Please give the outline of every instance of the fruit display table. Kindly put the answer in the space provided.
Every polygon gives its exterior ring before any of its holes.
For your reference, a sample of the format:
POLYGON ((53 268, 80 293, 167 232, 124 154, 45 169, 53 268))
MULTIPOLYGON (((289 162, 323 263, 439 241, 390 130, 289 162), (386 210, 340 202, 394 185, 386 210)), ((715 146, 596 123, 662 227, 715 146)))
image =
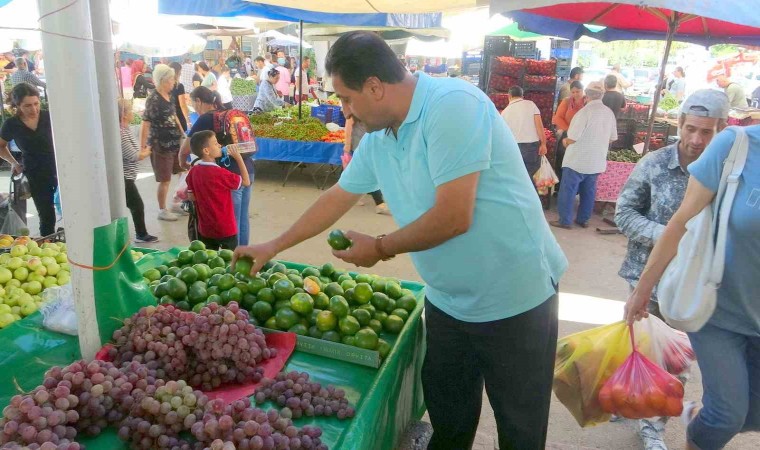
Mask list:
POLYGON ((599 175, 597 182, 596 201, 603 202, 610 202, 615 203, 622 189, 635 166, 635 163, 608 161, 606 171, 599 175))
MULTIPOLYGON (((264 160, 286 162, 291 163, 288 168, 283 181, 283 187, 294 171, 306 164, 319 164, 318 170, 326 166, 331 167, 326 177, 338 171, 342 167, 341 159, 344 145, 340 143, 294 141, 265 138, 256 138, 258 149, 255 155, 255 160, 264 160)), ((315 184, 323 189, 325 182, 320 183, 314 178, 315 184)))
MULTIPOLYGON (((345 390, 347 399, 356 407, 356 415, 352 419, 339 420, 335 417, 304 417, 295 421, 296 426, 315 425, 322 429, 322 441, 331 449, 394 449, 409 423, 422 417, 424 408, 420 376, 425 350, 424 330, 421 317, 424 302, 423 285, 404 281, 402 287, 413 291, 419 300, 400 334, 395 337, 392 349, 378 369, 295 350, 286 363, 285 371, 307 371, 313 381, 345 390)), ((3 385, 0 396, 4 407, 10 396, 21 391, 27 391, 42 382, 42 375, 46 367, 67 364, 79 357, 77 338, 47 331, 41 328, 41 316, 30 316, 15 327, 13 336, 0 329, 0 363, 3 385), (8 365, 22 360, 31 362, 30 369, 8 365), (5 344, 11 345, 14 352, 24 352, 18 356, 9 355, 11 349, 5 350, 5 344)), ((132 310, 143 305, 142 301, 149 288, 139 278, 132 276, 174 259, 181 249, 173 249, 166 252, 157 252, 145 256, 135 263, 129 262, 133 269, 126 275, 138 295, 132 310)), ((89 449, 127 449, 128 444, 118 439, 115 428, 108 428, 96 437, 77 436, 77 440, 89 449)), ((301 270, 306 266, 285 262, 287 267, 301 270)), ((122 291, 123 296, 129 301, 130 293, 122 291)))

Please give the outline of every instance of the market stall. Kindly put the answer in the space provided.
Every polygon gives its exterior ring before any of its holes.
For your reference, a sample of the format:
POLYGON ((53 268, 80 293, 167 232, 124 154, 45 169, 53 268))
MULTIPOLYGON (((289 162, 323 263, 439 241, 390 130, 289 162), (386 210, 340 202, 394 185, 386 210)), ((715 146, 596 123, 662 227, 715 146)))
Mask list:
MULTIPOLYGON (((104 297, 118 295, 119 301, 108 307, 98 301, 102 336, 114 336, 112 348, 107 346, 97 356, 104 361, 133 361, 120 369, 127 375, 139 367, 131 353, 140 351, 121 338, 133 325, 123 320, 136 312, 133 321, 159 311, 150 305, 159 302, 164 311, 195 315, 189 309, 206 314, 202 309, 232 307, 233 301, 245 308, 243 316, 266 333, 266 345, 277 350, 278 356, 260 361, 265 377, 274 377, 278 371, 308 373, 311 381, 342 392, 336 399, 346 399, 343 415, 320 410, 291 416, 298 433, 310 427, 319 427, 321 442, 331 449, 393 449, 410 422, 419 419, 424 411, 420 378, 424 349, 424 332, 422 324, 423 286, 417 283, 346 272, 327 264, 320 267, 291 263, 270 264, 261 277, 250 278, 227 273, 231 252, 208 252, 193 241, 190 249, 180 248, 146 254, 135 263, 130 256, 125 219, 96 231, 96 236, 104 246, 95 253, 96 264, 106 264, 112 257, 117 270, 103 270, 99 292, 104 297), (325 313, 310 315, 311 303, 324 309, 325 313), (109 285, 120 285, 125 289, 115 290, 109 285), (309 320, 310 328, 298 323, 309 320), (164 288, 168 293, 158 298, 164 288)), ((9 370, 2 371, 1 402, 6 405, 12 395, 28 392, 43 382, 43 374, 51 365, 65 366, 79 358, 78 338, 45 329, 39 312, 0 331, 0 359, 9 370)), ((76 441, 93 449, 130 448, 126 441, 135 437, 117 433, 120 424, 127 428, 134 409, 104 427, 77 429, 76 441), (85 436, 95 431, 96 436, 85 436)), ((259 382, 255 378, 250 381, 234 382, 202 391, 210 398, 222 399, 224 405, 243 397, 253 397, 255 406, 269 412, 280 411, 284 417, 297 409, 253 396, 259 382)), ((77 417, 87 417, 87 403, 72 406, 67 402, 66 407, 56 402, 56 408, 78 412, 77 417)), ((200 439, 205 436, 187 427, 186 433, 200 439)), ((37 401, 43 398, 38 389, 30 398, 37 401)), ((21 434, 9 433, 19 442, 25 439, 21 434)), ((73 430, 79 426, 75 420, 69 423, 73 430)), ((58 392, 49 385, 51 396, 58 392)), ((163 423, 160 414, 153 417, 163 423)), ((69 392, 77 393, 75 384, 69 392)))

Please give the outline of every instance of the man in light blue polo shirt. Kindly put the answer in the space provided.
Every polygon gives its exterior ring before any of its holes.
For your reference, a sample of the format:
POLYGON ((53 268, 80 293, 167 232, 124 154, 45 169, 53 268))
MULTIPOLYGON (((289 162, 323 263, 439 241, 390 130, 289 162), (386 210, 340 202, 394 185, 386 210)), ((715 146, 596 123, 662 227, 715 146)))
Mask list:
POLYGON ((272 241, 252 247, 238 247, 234 255, 255 257, 254 272, 278 253, 326 230, 350 209, 363 194, 381 189, 399 229, 392 233, 375 237, 352 231, 346 233, 353 245, 347 250, 333 252, 338 258, 366 268, 401 253, 410 253, 416 268, 426 284, 427 349, 422 376, 425 400, 434 430, 429 449, 468 449, 472 444, 477 428, 484 384, 495 413, 501 449, 543 449, 545 444, 557 334, 557 285, 568 264, 545 220, 538 196, 524 167, 517 144, 493 104, 480 90, 461 80, 408 73, 385 42, 372 32, 345 33, 331 48, 325 65, 337 94, 341 98, 345 115, 363 123, 369 129, 339 182, 319 198, 290 229, 272 241))

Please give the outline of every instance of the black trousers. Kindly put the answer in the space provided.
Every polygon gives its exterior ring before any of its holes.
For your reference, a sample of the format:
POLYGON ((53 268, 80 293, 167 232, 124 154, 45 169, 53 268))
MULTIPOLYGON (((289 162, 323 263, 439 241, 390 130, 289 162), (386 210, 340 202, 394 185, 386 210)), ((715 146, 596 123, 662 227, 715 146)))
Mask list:
POLYGON ((376 206, 381 204, 384 203, 384 199, 382 194, 380 190, 376 190, 378 191, 371 192, 370 195, 371 195, 376 206))
POLYGON ((492 322, 473 323, 456 320, 426 301, 425 314, 427 350, 422 371, 423 392, 434 432, 428 450, 469 450, 473 444, 481 412, 482 396, 484 385, 495 416, 501 450, 544 450, 546 440, 558 328, 558 296, 555 294, 539 306, 520 315, 492 322))
POLYGON ((531 179, 540 167, 541 159, 538 153, 540 144, 537 140, 536 142, 526 143, 518 143, 525 166, 531 179))
POLYGON ((44 237, 53 234, 55 230, 56 217, 54 205, 54 194, 57 187, 57 176, 54 174, 38 174, 26 173, 29 183, 32 198, 38 213, 40 222, 40 235, 44 237))
POLYGON ((135 230, 137 236, 143 236, 147 234, 147 231, 145 223, 144 208, 144 204, 136 186, 135 180, 125 179, 125 184, 126 202, 127 206, 130 210, 133 219, 135 230))
MULTIPOLYGON (((555 171, 561 183, 562 171, 562 165, 566 151, 566 148, 562 142, 565 137, 567 137, 567 133, 565 130, 561 135, 557 137, 557 142, 555 156, 555 171)), ((558 192, 559 186, 559 182, 555 187, 555 192, 558 192)))
POLYGON ((212 250, 227 249, 233 250, 238 246, 238 242, 237 234, 232 236, 216 239, 218 238, 209 238, 199 235, 199 240, 203 242, 208 250, 212 250))

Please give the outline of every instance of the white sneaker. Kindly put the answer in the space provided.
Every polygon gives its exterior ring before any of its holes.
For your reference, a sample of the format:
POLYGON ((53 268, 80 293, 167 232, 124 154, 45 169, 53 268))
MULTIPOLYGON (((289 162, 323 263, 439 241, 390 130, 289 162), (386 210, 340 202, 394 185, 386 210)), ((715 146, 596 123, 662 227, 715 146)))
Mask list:
POLYGON ((376 214, 387 215, 391 215, 390 211, 385 203, 380 203, 382 204, 377 205, 375 209, 376 210, 376 214))
POLYGON ((175 203, 172 207, 170 212, 178 216, 188 216, 189 214, 188 212, 183 209, 181 204, 177 203, 175 203))
POLYGON ((159 211, 158 218, 159 220, 168 221, 177 221, 178 219, 177 215, 165 209, 159 211))

